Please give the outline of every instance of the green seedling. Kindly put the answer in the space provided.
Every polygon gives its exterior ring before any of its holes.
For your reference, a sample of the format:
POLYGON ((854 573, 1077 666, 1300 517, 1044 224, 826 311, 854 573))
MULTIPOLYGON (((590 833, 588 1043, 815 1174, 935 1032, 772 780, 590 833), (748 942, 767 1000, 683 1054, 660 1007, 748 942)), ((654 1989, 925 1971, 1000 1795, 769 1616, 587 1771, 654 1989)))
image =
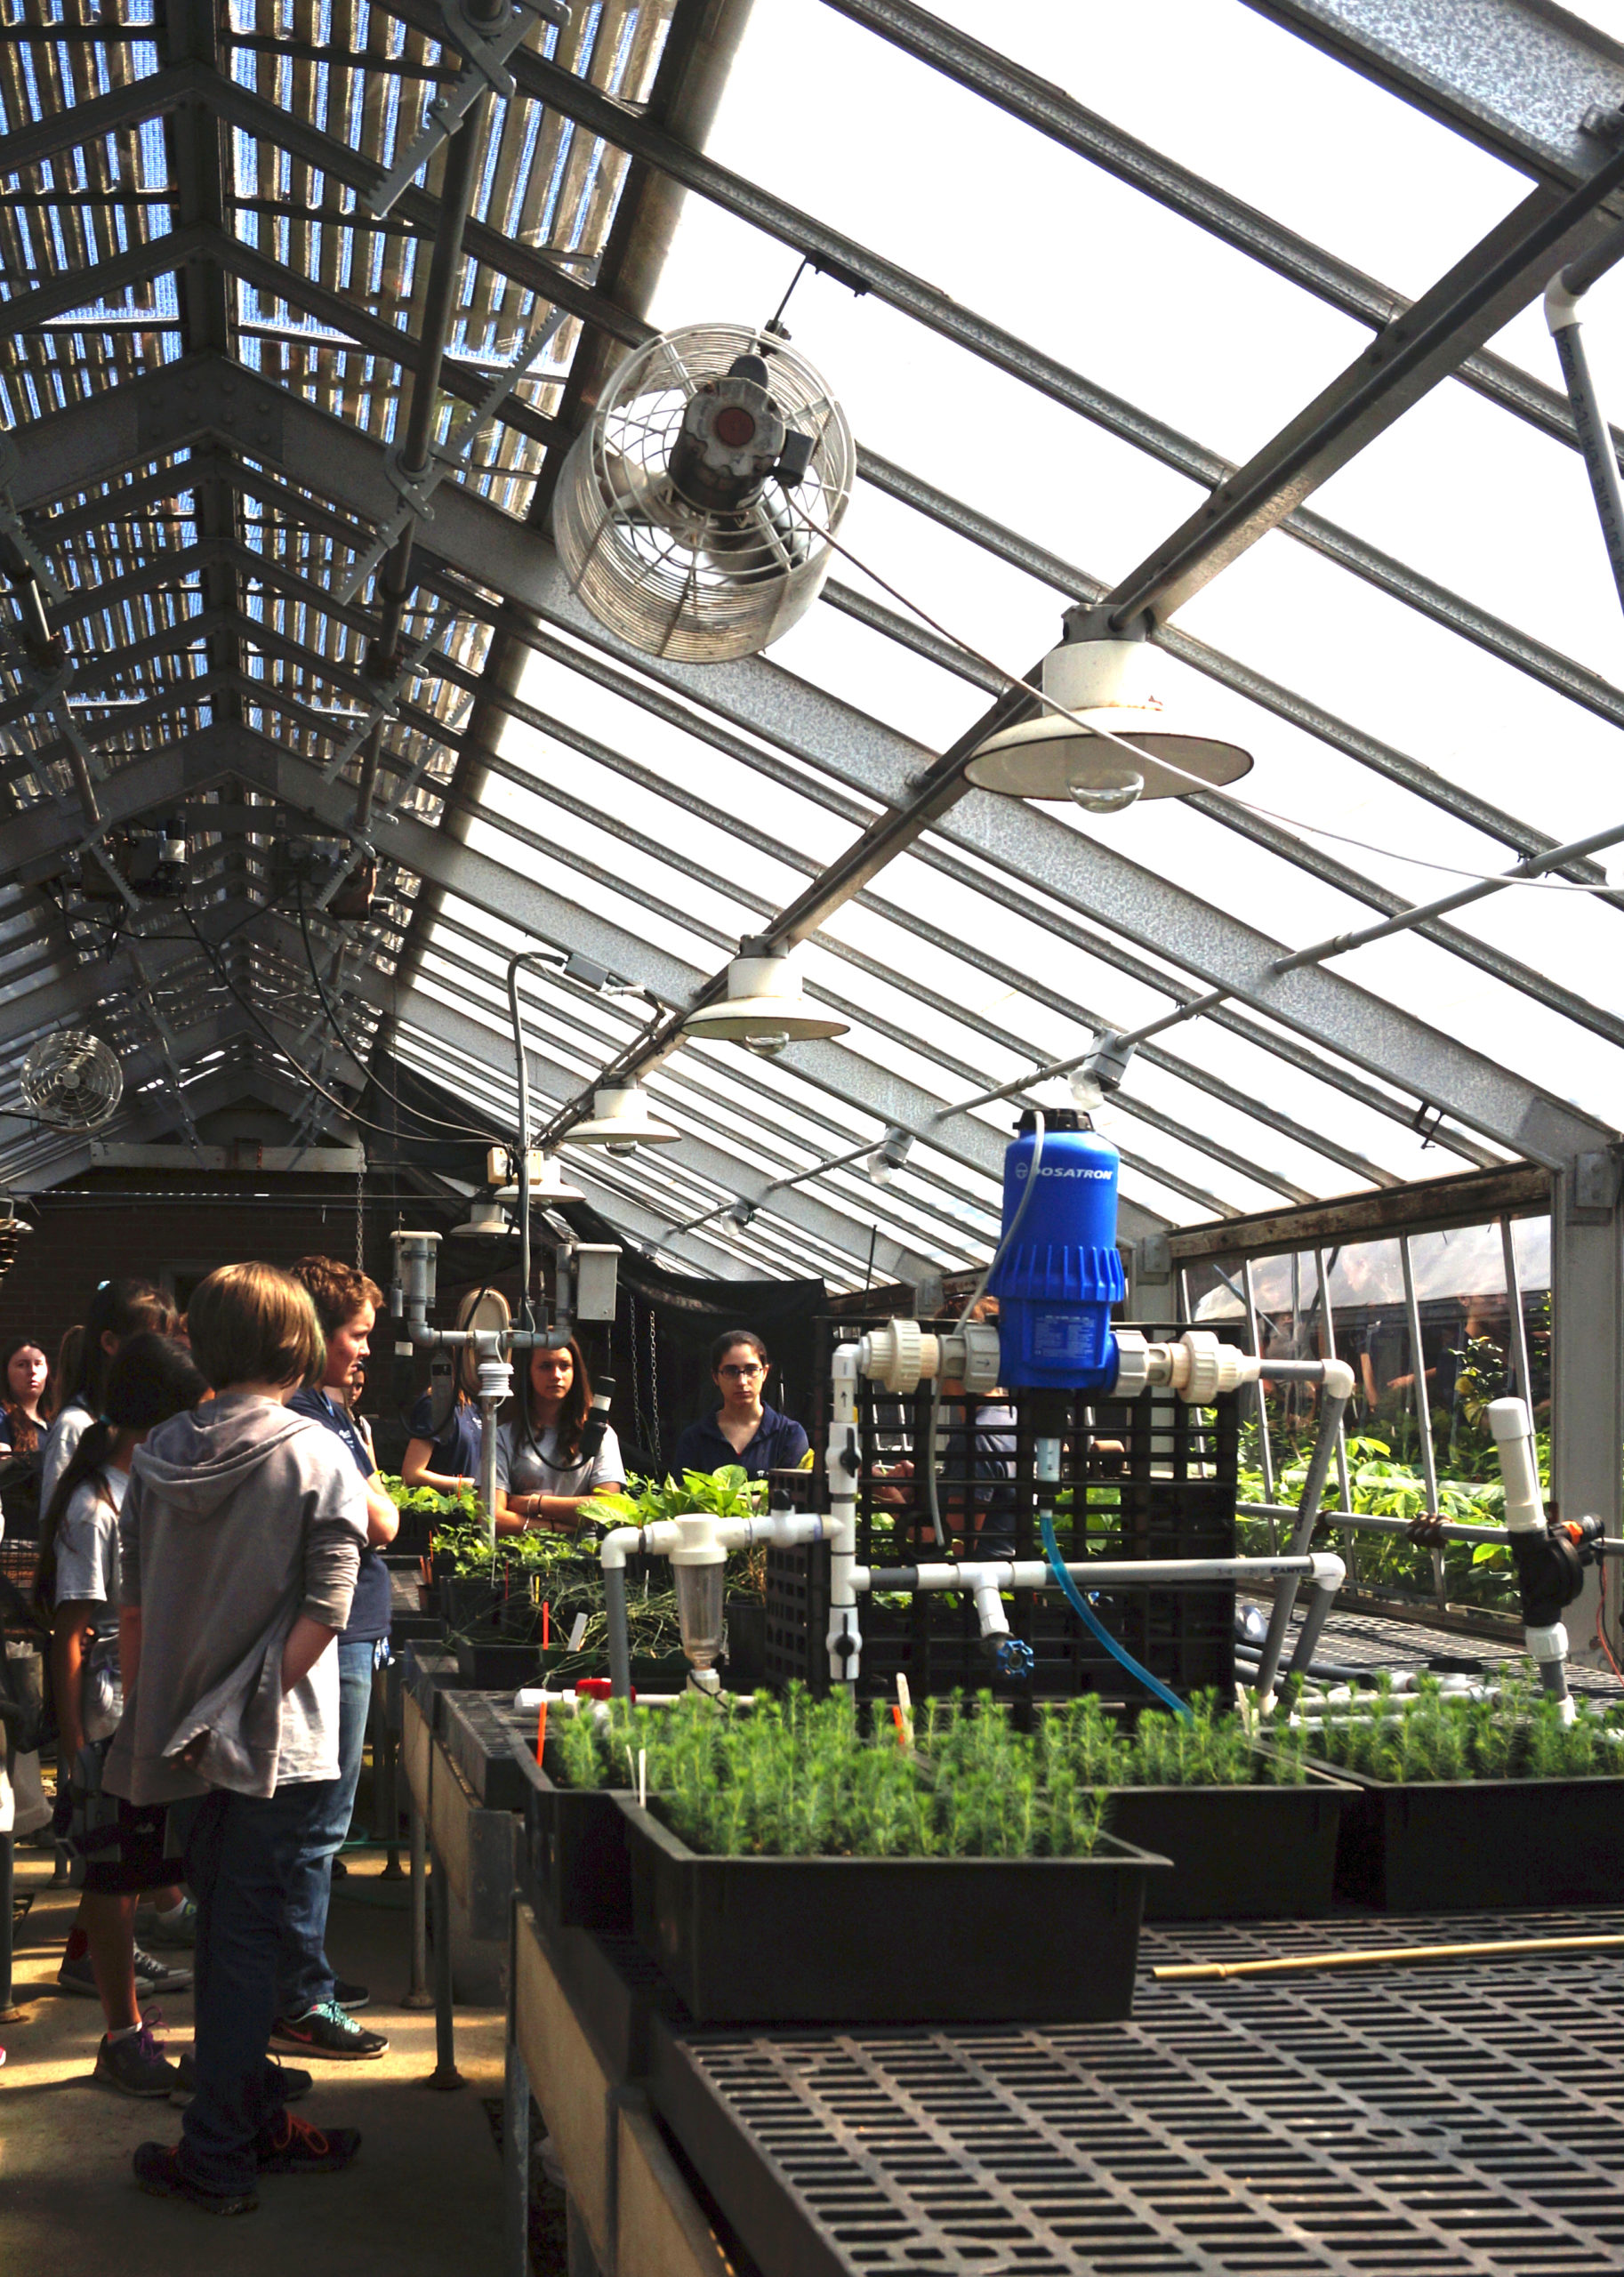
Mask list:
POLYGON ((1388 1679, 1379 1679, 1373 1694, 1319 1710, 1319 1730, 1300 1732, 1312 1754, 1331 1765, 1394 1782, 1420 1784, 1479 1780, 1624 1777, 1624 1704, 1596 1712, 1583 1706, 1572 1724, 1564 1723, 1559 1705, 1537 1687, 1530 1664, 1507 1668, 1496 1697, 1475 1701, 1443 1691, 1435 1678, 1422 1678, 1414 1693, 1395 1694, 1388 1679))

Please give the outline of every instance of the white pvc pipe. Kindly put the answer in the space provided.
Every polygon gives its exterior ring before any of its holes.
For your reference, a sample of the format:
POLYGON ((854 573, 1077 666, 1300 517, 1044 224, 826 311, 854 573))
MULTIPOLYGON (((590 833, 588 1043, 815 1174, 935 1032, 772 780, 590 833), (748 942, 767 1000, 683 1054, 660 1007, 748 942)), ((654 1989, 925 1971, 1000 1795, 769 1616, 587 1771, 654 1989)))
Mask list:
POLYGON ((856 1396, 860 1357, 856 1344, 843 1344, 836 1347, 831 1363, 832 1410, 825 1460, 830 1503, 831 1573, 830 1622, 827 1637, 830 1672, 832 1681, 855 1684, 859 1673, 862 1640, 858 1621, 855 1576, 857 1481, 861 1458, 858 1446, 856 1396))
POLYGON ((1508 1397, 1490 1402, 1487 1412, 1490 1428, 1496 1443, 1505 1491, 1505 1524, 1512 1533, 1542 1530, 1547 1523, 1531 1434, 1528 1409, 1523 1398, 1508 1397))
MULTIPOLYGON (((1205 1583, 1283 1574, 1313 1577, 1323 1565, 1342 1563, 1316 1555, 1283 1555, 1248 1558, 1124 1561, 1090 1560, 1066 1563, 1065 1570, 1073 1579, 1100 1587, 1141 1583, 1161 1586, 1205 1583)), ((1056 1587, 1055 1575, 1045 1560, 937 1562, 900 1568, 872 1568, 853 1565, 853 1588, 861 1594, 879 1590, 916 1591, 939 1589, 1004 1591, 1056 1587)))

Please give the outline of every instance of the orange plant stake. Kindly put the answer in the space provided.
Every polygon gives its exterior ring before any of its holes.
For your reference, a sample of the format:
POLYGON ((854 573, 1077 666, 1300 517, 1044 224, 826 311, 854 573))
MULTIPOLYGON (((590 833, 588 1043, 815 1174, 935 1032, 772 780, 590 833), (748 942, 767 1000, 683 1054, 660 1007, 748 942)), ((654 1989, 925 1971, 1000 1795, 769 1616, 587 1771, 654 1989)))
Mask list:
POLYGON ((547 1720, 547 1704, 544 1699, 539 1705, 535 1757, 538 1766, 543 1761, 547 1720))
POLYGON ((542 1606, 543 1621, 543 1637, 542 1640, 543 1651, 548 1649, 550 1645, 550 1603, 544 1600, 542 1606))

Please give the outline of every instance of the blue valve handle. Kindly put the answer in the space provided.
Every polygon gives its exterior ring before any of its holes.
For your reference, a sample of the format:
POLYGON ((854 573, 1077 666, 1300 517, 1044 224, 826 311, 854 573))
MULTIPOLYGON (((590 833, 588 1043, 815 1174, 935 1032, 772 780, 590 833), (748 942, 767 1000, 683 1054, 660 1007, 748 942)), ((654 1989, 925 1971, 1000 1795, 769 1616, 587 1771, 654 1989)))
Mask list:
POLYGON ((993 1661, 998 1672, 1008 1679, 1025 1682, 1030 1679, 1034 1672, 1035 1656, 1032 1645, 1025 1639, 1006 1636, 999 1640, 993 1651, 993 1661))
POLYGON ((1040 1513, 1041 1538, 1048 1563, 1072 1608, 1099 1643, 1164 1706, 1187 1719, 1194 1720, 1192 1709, 1139 1663, 1111 1635, 1080 1593, 1060 1555, 1050 1514, 1040 1513))

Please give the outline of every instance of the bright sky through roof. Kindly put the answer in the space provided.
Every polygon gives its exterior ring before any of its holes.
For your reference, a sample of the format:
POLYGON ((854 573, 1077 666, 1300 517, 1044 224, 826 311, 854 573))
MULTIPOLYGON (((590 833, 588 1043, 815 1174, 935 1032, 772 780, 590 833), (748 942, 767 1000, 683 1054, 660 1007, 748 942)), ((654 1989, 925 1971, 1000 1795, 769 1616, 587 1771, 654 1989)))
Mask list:
MULTIPOLYGON (((754 12, 708 146, 718 160, 906 268, 1203 447, 1238 462, 1254 451, 1361 352, 1367 330, 814 0, 772 0, 754 12)), ((982 6, 937 0, 938 12, 1049 79, 1105 118, 1401 294, 1421 294, 1524 198, 1524 177, 1233 0, 1138 0, 1131 9, 1029 0, 989 24, 982 6)), ((1561 841, 1624 817, 1614 728, 1278 532, 1189 603, 1177 624, 1467 791, 1561 841)), ((845 405, 858 440, 1107 583, 1122 577, 1200 502, 1198 484, 882 304, 808 271, 789 305, 792 335, 845 405)), ((1617 684, 1624 680, 1624 629, 1579 457, 1452 381, 1437 389, 1314 496, 1311 510, 1617 684)), ((661 797, 510 725, 503 748, 648 835, 645 850, 500 784, 491 805, 559 843, 561 887, 578 856, 600 865, 599 905, 709 972, 758 910, 781 908, 862 819, 754 773, 535 656, 525 698, 632 757, 655 777, 763 834, 759 849, 661 797)), ((1257 755, 1241 797, 1366 845, 1312 835, 1319 876, 1174 801, 1101 821, 1065 811, 1086 878, 1091 837, 1294 946, 1381 914, 1337 880, 1364 878, 1409 903, 1460 881, 1398 857, 1420 854, 1465 873, 1508 867, 1505 844, 1170 658, 1167 696, 1257 755)), ((1166 1008, 1167 996, 1074 953, 911 858, 832 921, 804 959, 812 986, 895 1021, 885 970, 942 1001, 904 1008, 917 1050, 860 1025, 847 1042, 952 1100, 966 1091, 951 1062, 1002 1082, 1029 1059, 1080 1048, 1097 1019, 1127 1026, 1166 1008), (967 988, 951 951, 883 922, 884 905, 920 913, 1038 985, 967 988), (872 972, 835 953, 866 942, 872 972)), ((1613 1044, 1414 935, 1344 959, 1334 970, 1613 1122, 1624 1122, 1624 1063, 1613 1044)), ((1184 1220, 1209 1208, 1161 1184, 1156 1169, 1247 1210, 1283 1190, 1345 1191, 1358 1177, 1143 1058, 1111 1113, 1113 1138, 1145 1160, 1123 1187, 1184 1220), (1195 1146, 1135 1114, 1136 1102, 1195 1135, 1195 1146), (1203 1135, 1234 1159, 1202 1159, 1203 1135)), ((999 661, 1026 672, 1058 636, 1062 597, 860 483, 843 536, 893 583, 999 661)), ((982 688, 824 605, 773 650, 773 661, 937 751, 986 708, 982 688)), ((690 195, 650 315, 660 326, 768 316, 798 265, 784 246, 690 195)), ((1613 1012, 1620 1003, 1616 913, 1577 893, 1513 889, 1460 914, 1459 929, 1613 1012)), ((1239 1040, 1196 1022, 1167 1039, 1175 1054, 1406 1177, 1448 1168, 1394 1124, 1239 1040)), ((1604 395, 1624 416, 1624 276, 1603 281, 1587 306, 1588 336, 1604 395)), ((1494 344, 1551 386, 1561 377, 1537 308, 1494 344)), ((1611 33, 1624 7, 1583 12, 1611 33)), ((836 580, 874 592, 845 562, 836 580)))

